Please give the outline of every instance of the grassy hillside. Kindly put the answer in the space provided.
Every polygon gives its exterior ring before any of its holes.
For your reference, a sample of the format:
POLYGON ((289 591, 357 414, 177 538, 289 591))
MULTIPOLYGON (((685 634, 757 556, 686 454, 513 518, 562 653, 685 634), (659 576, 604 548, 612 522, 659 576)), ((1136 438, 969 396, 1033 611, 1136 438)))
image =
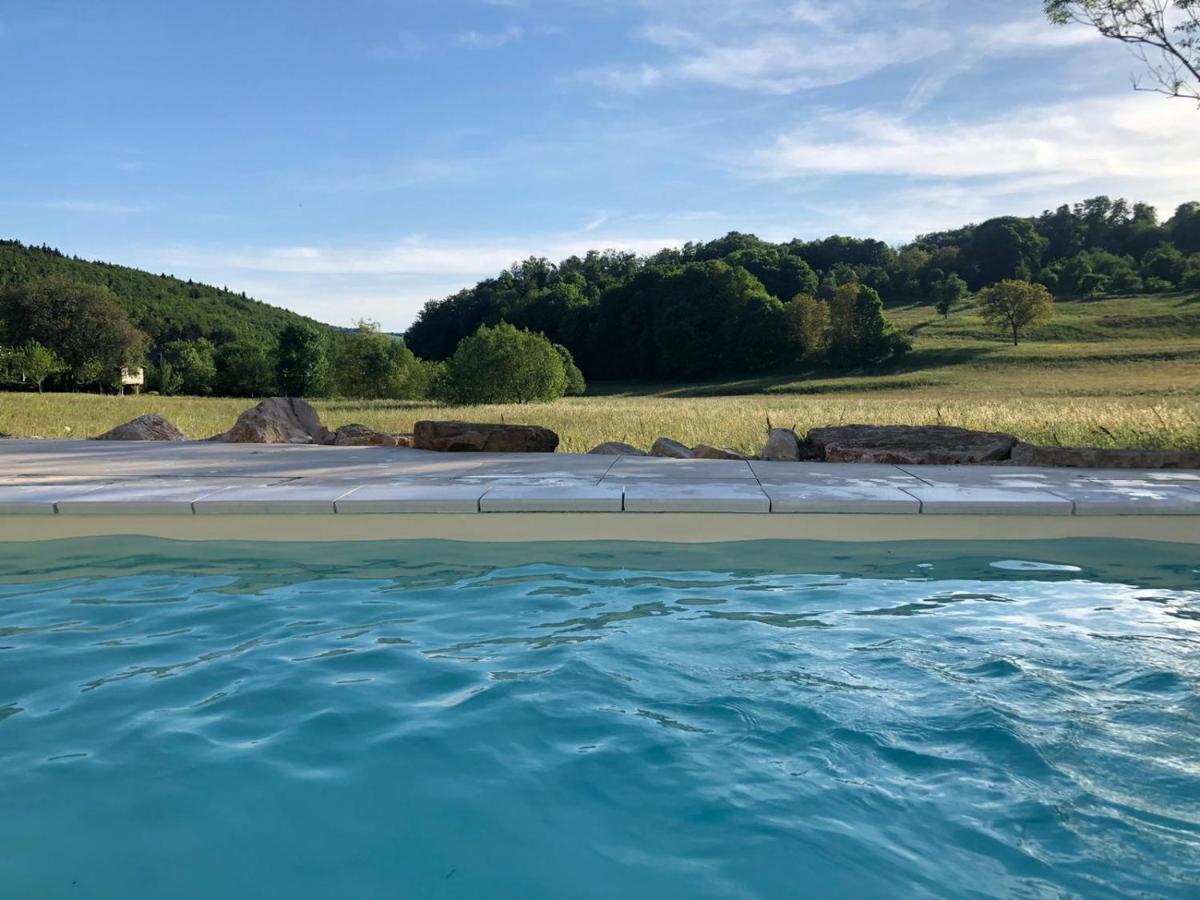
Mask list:
POLYGON ((108 287, 115 293, 135 324, 149 335, 155 344, 177 339, 209 338, 217 344, 239 339, 272 345, 283 328, 290 323, 311 320, 290 311, 251 299, 242 294, 165 275, 157 275, 128 267, 65 256, 53 249, 27 246, 15 241, 0 241, 0 285, 51 275, 108 287))

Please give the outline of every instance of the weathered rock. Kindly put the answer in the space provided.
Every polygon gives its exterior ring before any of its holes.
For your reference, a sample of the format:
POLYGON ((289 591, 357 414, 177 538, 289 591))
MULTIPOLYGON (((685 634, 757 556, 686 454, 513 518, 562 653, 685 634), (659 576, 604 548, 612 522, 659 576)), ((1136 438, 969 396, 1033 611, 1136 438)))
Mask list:
POLYGON ((187 435, 165 418, 156 414, 146 414, 121 425, 93 438, 97 440, 145 441, 187 441, 187 435))
POLYGON ((600 444, 588 451, 589 454, 623 456, 648 456, 646 452, 634 446, 627 443, 616 441, 609 441, 600 444))
POLYGON ((799 439, 793 429, 777 428, 771 430, 770 434, 761 454, 762 459, 768 461, 799 461, 801 454, 801 447, 799 439))
POLYGON ((1009 434, 981 432, 948 426, 848 425, 813 429, 808 434, 808 442, 822 452, 827 462, 843 462, 903 464, 967 464, 1007 460, 1018 439, 1009 434))
POLYGON ((411 445, 411 440, 406 436, 380 432, 360 424, 350 424, 339 427, 334 434, 333 444, 337 446, 384 446, 391 447, 411 445))
POLYGON ((689 459, 693 457, 693 452, 689 447, 666 437, 660 437, 654 443, 650 452, 650 456, 684 459, 689 459))
POLYGON ((555 432, 539 426, 471 423, 456 421, 419 421, 414 427, 413 446, 418 449, 448 452, 553 452, 559 444, 559 437, 555 432))
POLYGON ((1153 469, 1200 468, 1200 453, 1182 450, 1158 450, 1049 447, 1018 443, 1012 451, 1011 460, 1014 464, 1032 466, 1096 468, 1136 468, 1153 469))
POLYGON ((218 442, 253 443, 332 444, 335 435, 322 424, 316 411, 308 402, 298 398, 269 398, 262 401, 255 407, 242 413, 233 427, 228 431, 210 439, 218 442))
POLYGON ((692 449, 693 457, 698 459, 721 460, 746 460, 750 457, 729 449, 716 447, 704 444, 700 444, 692 449))

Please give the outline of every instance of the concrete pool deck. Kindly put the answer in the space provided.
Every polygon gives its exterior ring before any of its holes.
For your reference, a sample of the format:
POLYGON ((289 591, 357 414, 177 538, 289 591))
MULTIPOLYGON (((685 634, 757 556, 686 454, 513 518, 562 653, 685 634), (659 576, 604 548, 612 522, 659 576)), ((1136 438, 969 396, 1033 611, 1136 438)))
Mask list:
POLYGON ((564 540, 597 537, 638 540, 735 540, 762 537, 819 537, 835 540, 942 538, 1121 536, 1200 543, 1200 471, 1045 469, 1010 466, 912 466, 674 459, 566 454, 445 454, 399 448, 245 444, 4 440, 0 442, 0 540, 32 540, 91 534, 131 533, 202 539, 241 538, 296 540, 438 537, 472 540, 564 540))

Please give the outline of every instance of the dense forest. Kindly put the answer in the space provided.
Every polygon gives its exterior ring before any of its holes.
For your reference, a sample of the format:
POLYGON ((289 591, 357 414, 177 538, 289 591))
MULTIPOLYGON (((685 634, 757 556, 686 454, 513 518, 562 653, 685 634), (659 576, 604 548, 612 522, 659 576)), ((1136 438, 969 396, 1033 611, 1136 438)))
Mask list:
MULTIPOLYGON (((611 251, 575 256, 556 264, 534 257, 441 301, 428 302, 406 335, 409 348, 421 357, 434 360, 449 358, 461 340, 482 325, 504 321, 539 332, 568 348, 588 378, 693 378, 752 372, 787 366, 808 349, 794 339, 814 311, 836 321, 838 289, 856 284, 878 295, 885 306, 936 304, 947 313, 968 294, 1010 278, 1042 283, 1058 298, 1200 289, 1200 203, 1181 204, 1169 221, 1161 222, 1154 206, 1101 196, 1028 218, 1002 217, 954 230, 923 235, 898 249, 878 240, 834 236, 818 240, 774 243, 736 232, 706 243, 691 243, 646 257, 611 251), (829 310, 806 302, 795 304, 796 297, 822 300, 829 310)), ((834 351, 823 361, 831 365, 861 365, 879 361, 889 354, 834 351)))
POLYGON ((217 345, 241 341, 273 346, 286 325, 305 322, 321 327, 319 323, 290 311, 251 299, 244 294, 163 274, 157 275, 133 268, 67 256, 49 247, 27 246, 18 241, 0 241, 0 287, 49 276, 109 288, 136 327, 148 336, 152 349, 174 341, 204 338, 217 345))
POLYGON ((948 316, 973 293, 988 320, 1006 324, 1014 343, 1024 324, 1050 314, 1051 298, 1200 290, 1200 203, 1184 203, 1164 223, 1150 205, 1098 197, 1029 218, 1002 217, 950 231, 923 235, 899 248, 878 240, 841 237, 773 243, 740 233, 643 256, 615 251, 595 251, 556 263, 533 257, 446 299, 427 303, 403 339, 383 333, 371 322, 347 332, 223 289, 101 262, 90 262, 14 241, 0 242, 0 381, 29 389, 117 389, 121 367, 145 365, 148 389, 167 394, 257 396, 278 392, 292 395, 385 398, 436 397, 454 402, 517 401, 582 392, 585 378, 683 380, 739 375, 798 367, 865 369, 905 354, 911 341, 888 321, 887 307, 929 304, 948 316))

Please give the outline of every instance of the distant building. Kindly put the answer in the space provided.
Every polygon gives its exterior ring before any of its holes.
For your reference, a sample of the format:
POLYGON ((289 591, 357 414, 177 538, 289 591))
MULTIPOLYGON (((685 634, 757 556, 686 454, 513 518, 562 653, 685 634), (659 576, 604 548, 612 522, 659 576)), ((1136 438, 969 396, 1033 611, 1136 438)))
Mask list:
POLYGON ((141 389, 145 382, 144 373, 144 368, 138 367, 134 369, 122 367, 121 372, 121 388, 123 394, 126 387, 133 387, 133 394, 139 394, 141 389))

